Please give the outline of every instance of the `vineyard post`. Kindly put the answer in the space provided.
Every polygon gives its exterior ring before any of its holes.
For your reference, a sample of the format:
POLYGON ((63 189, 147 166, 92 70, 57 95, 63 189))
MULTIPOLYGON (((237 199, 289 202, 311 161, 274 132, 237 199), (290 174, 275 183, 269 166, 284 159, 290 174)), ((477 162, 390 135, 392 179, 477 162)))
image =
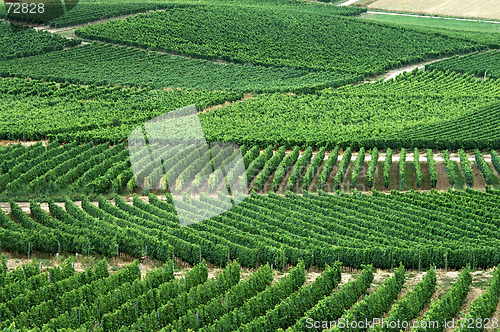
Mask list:
POLYGON ((475 253, 473 253, 473 257, 472 268, 474 271, 475 261, 475 253))
POLYGON ((283 247, 282 258, 282 270, 284 270, 285 258, 285 250, 283 247))
POLYGON ((116 257, 118 260, 119 254, 119 245, 117 242, 116 253, 116 257))
POLYGON ((446 250, 445 257, 445 271, 447 271, 448 267, 448 259, 447 257, 448 253, 446 250))
POLYGON ((81 310, 79 307, 78 312, 78 317, 79 325, 81 325, 81 310))
POLYGON ((27 252, 28 256, 28 261, 30 258, 30 253, 31 245, 29 241, 28 246, 28 254, 27 252))
POLYGON ((393 263, 394 263, 393 254, 393 250, 391 250, 391 272, 394 272, 394 268, 393 263))
POLYGON ((419 248, 419 265, 418 270, 420 274, 421 271, 421 252, 419 248))
POLYGON ((87 256, 90 256, 90 241, 88 244, 87 256))
POLYGON ((58 255, 56 256, 60 256, 60 242, 58 242, 58 255))
POLYGON ((227 263, 230 264, 230 250, 228 247, 228 254, 227 263))
POLYGON ((145 256, 144 261, 146 264, 147 256, 147 246, 145 246, 145 256))
POLYGON ((258 263, 259 253, 257 250, 256 257, 256 268, 255 266, 256 270, 258 267, 258 263))
POLYGON ((201 251, 201 247, 199 250, 199 263, 201 263, 202 259, 201 251))

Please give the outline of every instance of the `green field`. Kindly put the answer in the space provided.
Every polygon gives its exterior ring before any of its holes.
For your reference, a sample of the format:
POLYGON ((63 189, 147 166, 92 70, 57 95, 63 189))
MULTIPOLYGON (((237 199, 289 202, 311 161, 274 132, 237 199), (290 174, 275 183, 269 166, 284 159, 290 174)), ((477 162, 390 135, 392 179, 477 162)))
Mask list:
POLYGON ((198 59, 191 59, 137 49, 96 43, 44 55, 11 61, 0 61, 0 76, 9 77, 30 77, 46 81, 69 82, 76 84, 118 84, 130 86, 145 86, 153 88, 162 88, 167 87, 204 90, 226 90, 256 92, 273 92, 280 91, 309 92, 327 87, 334 87, 358 81, 362 77, 345 73, 337 73, 280 67, 270 67, 216 62, 198 59))
POLYGON ((41 54, 63 49, 65 47, 73 46, 78 44, 81 42, 74 40, 68 40, 57 35, 53 35, 47 32, 38 32, 31 28, 16 26, 12 26, 8 23, 0 20, 0 60, 19 58, 41 54))
POLYGON ((431 70, 435 69, 443 71, 452 71, 471 74, 479 76, 483 78, 488 77, 486 78, 496 79, 500 78, 500 68, 498 65, 500 62, 500 51, 496 50, 486 52, 476 53, 461 57, 454 57, 435 63, 428 65, 428 69, 431 70))
POLYGON ((485 43, 491 47, 500 48, 500 24, 483 22, 475 22, 460 20, 440 18, 433 18, 398 15, 379 14, 371 13, 367 13, 360 16, 360 19, 375 22, 400 26, 430 30, 440 34, 451 36, 459 38, 463 38, 481 43, 485 43))
POLYGON ((336 145, 359 147, 400 147, 455 148, 464 144, 481 144, 481 149, 492 145, 496 146, 500 143, 496 124, 498 106, 492 106, 481 112, 482 106, 497 105, 500 97, 498 81, 483 81, 470 77, 462 77, 457 74, 446 74, 437 71, 431 72, 417 71, 400 76, 394 81, 371 83, 324 90, 317 94, 300 96, 275 94, 260 96, 202 115, 201 121, 210 140, 228 139, 234 142, 247 145, 258 144, 264 147, 270 144, 277 144, 291 147, 295 145, 326 146, 332 148, 336 145), (490 117, 491 121, 483 121, 479 119, 490 117), (480 138, 492 140, 481 143, 480 138))
POLYGON ((197 6, 175 9, 87 26, 76 30, 76 34, 82 37, 169 52, 208 59, 220 59, 242 63, 250 63, 268 66, 282 66, 302 69, 325 70, 342 73, 353 73, 367 76, 377 74, 386 69, 400 65, 443 55, 461 53, 484 48, 480 44, 457 39, 420 32, 407 31, 402 28, 390 27, 342 17, 325 17, 321 21, 313 14, 289 12, 274 10, 248 9, 244 11, 236 7, 197 6), (364 44, 368 39, 374 46, 367 48, 364 44), (386 46, 390 39, 391 47, 386 46))

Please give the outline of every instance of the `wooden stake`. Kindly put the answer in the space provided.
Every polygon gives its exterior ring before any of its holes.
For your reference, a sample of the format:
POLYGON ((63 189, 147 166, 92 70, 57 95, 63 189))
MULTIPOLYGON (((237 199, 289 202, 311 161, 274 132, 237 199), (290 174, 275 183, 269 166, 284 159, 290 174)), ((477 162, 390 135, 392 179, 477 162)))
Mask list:
POLYGON ((421 252, 419 249, 419 265, 418 270, 420 274, 421 268, 421 252))
POLYGON ((446 250, 445 257, 445 271, 447 271, 448 267, 447 256, 447 252, 446 250))

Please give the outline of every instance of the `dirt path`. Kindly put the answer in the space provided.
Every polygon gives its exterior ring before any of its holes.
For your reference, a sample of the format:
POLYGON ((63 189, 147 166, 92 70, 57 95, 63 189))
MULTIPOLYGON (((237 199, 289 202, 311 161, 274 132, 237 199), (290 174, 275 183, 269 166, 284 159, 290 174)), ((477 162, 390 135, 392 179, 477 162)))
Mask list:
POLYGON ((226 107, 235 103, 237 103, 256 97, 252 94, 244 94, 243 98, 239 100, 233 101, 226 101, 225 103, 217 105, 212 106, 207 108, 200 112, 201 113, 207 113, 211 111, 216 110, 221 108, 226 107))

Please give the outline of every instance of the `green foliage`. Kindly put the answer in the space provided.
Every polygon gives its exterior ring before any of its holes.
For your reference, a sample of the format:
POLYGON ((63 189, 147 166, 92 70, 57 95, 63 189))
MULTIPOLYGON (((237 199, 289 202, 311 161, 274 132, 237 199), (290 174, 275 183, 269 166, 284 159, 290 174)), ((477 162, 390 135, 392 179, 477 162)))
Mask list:
POLYGON ((474 180, 474 176, 470 161, 469 162, 468 156, 463 149, 459 149, 458 153, 460 160, 460 162, 465 179, 468 186, 469 187, 473 186, 474 180))
POLYGON ((190 310, 183 316, 164 328, 163 331, 178 331, 190 329, 197 330, 205 326, 213 323, 214 321, 222 316, 240 308, 248 299, 252 298, 269 286, 273 279, 273 273, 268 264, 264 265, 256 272, 243 281, 230 288, 227 292, 216 297, 206 304, 202 305, 190 310))
POLYGON ((400 152, 399 161, 399 169, 398 167, 399 175, 399 188, 402 190, 406 188, 406 182, 405 184, 406 176, 406 150, 405 148, 401 148, 400 152))
MULTIPOLYGON (((76 48, 68 49, 39 56, 0 62, 0 75, 6 77, 23 77, 29 76, 36 79, 83 84, 105 85, 110 83, 131 86, 147 86, 153 88, 163 88, 167 87, 204 90, 224 90, 262 92, 286 92, 291 91, 299 93, 310 92, 329 87, 335 87, 355 82, 361 79, 358 75, 301 69, 268 67, 245 64, 221 63, 199 59, 192 59, 138 49, 99 43, 93 43, 76 48), (89 76, 88 71, 91 67, 93 74, 89 76)), ((111 126, 118 126, 122 118, 111 118, 111 126)))
POLYGON ((351 161, 352 151, 353 150, 349 147, 345 149, 344 153, 340 162, 338 166, 337 171, 333 180, 333 189, 336 190, 340 188, 343 181, 349 165, 351 161))
POLYGON ((360 331, 367 330, 368 326, 356 328, 352 328, 348 322, 358 322, 367 320, 371 321, 375 318, 380 317, 397 297, 401 290, 405 280, 405 271, 403 266, 401 266, 395 270, 394 276, 386 280, 384 284, 373 293, 367 296, 361 301, 356 303, 346 312, 342 316, 339 320, 339 324, 335 327, 328 331, 360 331), (342 322, 344 323, 344 327, 341 326, 342 322))
POLYGON ((240 327, 237 331, 264 331, 275 330, 281 328, 285 329, 291 325, 303 315, 306 311, 314 306, 323 298, 332 292, 333 289, 337 286, 341 279, 340 270, 340 262, 335 262, 333 267, 327 266, 325 271, 310 285, 304 285, 298 291, 282 301, 267 313, 240 327))
POLYGON ((0 21, 0 60, 20 58, 61 50, 65 47, 74 46, 79 44, 80 40, 72 40, 64 38, 56 34, 52 34, 45 31, 36 31, 35 29, 27 27, 14 27, 9 23, 4 21, 0 21))
POLYGON ((285 158, 281 161, 276 170, 273 178, 272 185, 272 190, 276 192, 279 188, 283 180, 287 173, 295 163, 300 153, 300 148, 296 145, 291 152, 285 156, 285 158))
POLYGON ((356 159, 353 164, 351 172, 352 172, 352 187, 356 187, 359 181, 359 174, 363 166, 365 155, 365 148, 361 147, 358 153, 358 155, 356 159))
POLYGON ((311 183, 319 168, 323 163, 325 155, 325 148, 323 147, 319 149, 319 150, 314 156, 305 172, 303 180, 302 185, 303 190, 308 190, 311 183))
MULTIPOLYGON (((470 309, 461 324, 457 329, 457 331, 483 331, 485 326, 488 322, 488 319, 492 317, 498 304, 500 296, 500 269, 498 266, 494 271, 493 276, 490 281, 487 290, 479 297, 472 302, 470 309)), ((492 321, 490 325, 494 324, 492 321)))
POLYGON ((491 157, 494 168, 500 173, 500 159, 499 155, 495 150, 491 150, 491 157))
POLYGON ((485 52, 476 52, 463 56, 454 56, 448 59, 442 60, 428 65, 427 68, 431 70, 451 71, 470 74, 483 77, 487 77, 491 79, 500 79, 500 71, 498 65, 500 62, 500 50, 492 50, 485 52))
POLYGON ((9 149, 13 158, 9 158, 9 153, 6 153, 0 168, 3 168, 3 173, 0 177, 0 188, 2 193, 11 197, 21 197, 25 199, 33 195, 40 194, 48 195, 60 193, 78 192, 83 193, 104 193, 112 189, 118 192, 122 192, 123 186, 111 186, 116 181, 128 181, 132 176, 128 157, 129 153, 122 143, 111 148, 107 142, 93 147, 90 143, 79 145, 74 142, 60 146, 58 142, 54 141, 49 146, 45 147, 40 144, 13 149, 9 149))
POLYGON ((325 329, 325 326, 321 326, 320 328, 310 327, 306 320, 311 319, 314 321, 327 322, 334 321, 340 318, 350 307, 354 305, 370 286, 373 280, 373 266, 366 266, 361 272, 354 281, 351 281, 346 284, 339 290, 319 301, 318 304, 306 312, 302 318, 293 326, 286 331, 302 332, 311 331, 321 331, 325 329))
POLYGON ((136 330, 141 329, 154 330, 158 330, 173 322, 177 319, 187 314, 189 310, 196 308, 211 301, 211 300, 224 293, 239 282, 240 278, 240 267, 238 263, 233 262, 224 269, 216 278, 209 280, 204 283, 192 288, 188 291, 182 292, 176 297, 162 305, 159 305, 149 313, 140 316, 136 322, 132 324, 122 324, 126 326, 131 325, 131 328, 136 330))
POLYGON ((469 290, 470 285, 472 281, 472 277, 468 268, 464 268, 460 273, 458 278, 449 291, 441 298, 431 303, 429 310, 425 312, 419 322, 439 322, 438 326, 431 326, 423 327, 420 323, 418 328, 412 328, 413 332, 422 331, 442 331, 445 329, 444 322, 453 318, 459 310, 469 290))
POLYGON ((386 151, 386 155, 384 160, 383 175, 383 183, 385 188, 388 188, 390 183, 390 178, 392 162, 392 149, 388 148, 386 151))
POLYGON ((327 160, 326 160, 319 176, 319 189, 323 190, 327 190, 326 188, 327 182, 333 169, 333 168, 337 163, 338 159, 339 147, 334 147, 336 148, 332 151, 330 153, 327 160))
POLYGON ((156 116, 169 112, 188 105, 196 104, 198 110, 227 101, 240 99, 242 94, 227 92, 208 92, 185 90, 175 90, 171 91, 136 88, 127 88, 119 86, 83 86, 66 83, 59 84, 52 82, 47 83, 35 80, 15 79, 0 79, 0 93, 2 97, 0 104, 2 119, 0 123, 0 139, 11 139, 38 140, 50 137, 55 138, 60 142, 89 142, 120 142, 127 137, 136 126, 145 122, 156 116), (114 127, 109 121, 113 118, 119 118, 122 124, 114 127), (25 115, 18 118, 19 112, 25 115))
POLYGON ((312 147, 307 147, 295 164, 288 179, 288 183, 287 184, 288 190, 292 190, 293 191, 298 182, 300 178, 304 172, 311 159, 313 150, 312 147))
POLYGON ((273 309, 281 301, 288 297, 294 292, 298 290, 301 285, 305 282, 305 272, 302 260, 297 266, 292 269, 288 275, 282 278, 276 283, 250 299, 243 304, 242 307, 236 309, 228 313, 216 320, 210 325, 198 330, 201 332, 231 331, 235 330, 240 326, 254 320, 261 316, 265 315, 267 311, 273 309))
POLYGON ((285 156, 285 147, 280 147, 276 153, 272 157, 267 160, 262 170, 255 179, 254 186, 256 189, 261 190, 264 188, 264 185, 268 179, 280 164, 285 156))
POLYGON ((454 168, 455 164, 450 158, 450 153, 446 150, 442 152, 443 158, 444 158, 445 168, 450 186, 452 188, 455 182, 455 172, 454 168))
POLYGON ((390 327, 391 322, 410 322, 418 316, 420 311, 424 308, 425 304, 430 300, 435 290, 436 284, 436 276, 435 267, 431 267, 427 272, 420 283, 419 283, 400 300, 395 303, 384 319, 384 325, 377 325, 374 329, 374 331, 382 331, 387 332, 391 331, 395 332, 401 329, 390 327))
POLYGON ((208 271, 206 263, 200 263, 186 273, 186 277, 179 279, 174 279, 162 284, 157 288, 153 288, 142 294, 137 294, 137 296, 132 296, 124 303, 117 308, 112 308, 108 313, 104 313, 101 318, 100 325, 103 331, 116 331, 123 326, 129 326, 137 322, 137 320, 148 316, 151 311, 156 312, 156 309, 167 303, 172 303, 181 296, 207 283, 208 271))
POLYGON ((380 149, 416 148, 457 149, 462 148, 493 148, 500 146, 499 83, 491 80, 482 81, 469 76, 439 72, 416 71, 399 75, 395 80, 341 87, 337 89, 326 89, 316 94, 296 95, 271 94, 258 96, 199 116, 208 140, 213 141, 230 140, 236 143, 265 147, 271 143, 291 148, 295 145, 332 148, 338 145, 344 149, 349 146, 356 150, 362 146, 367 149, 375 146, 380 149))
POLYGON ((273 157, 273 148, 272 146, 268 146, 262 153, 251 162, 246 170, 246 178, 248 185, 255 178, 264 167, 269 160, 273 157))
POLYGON ((419 158, 419 151, 417 147, 416 149, 415 147, 413 156, 414 158, 413 162, 415 171, 416 186, 419 187, 421 187, 423 182, 423 173, 421 169, 421 166, 419 158))
POLYGON ((115 196, 115 205, 99 196, 97 208, 84 195, 81 208, 67 199, 64 209, 53 203, 49 203, 50 215, 40 210, 38 204, 33 204, 31 212, 36 221, 29 217, 15 204, 11 205, 14 221, 4 214, 0 214, 0 241, 2 249, 25 254, 30 250, 54 254, 59 251, 83 254, 100 254, 110 257, 122 252, 136 258, 145 256, 165 261, 174 255, 191 264, 196 264, 204 259, 217 266, 224 266, 228 259, 237 259, 245 268, 267 263, 280 267, 284 264, 297 264, 302 259, 307 266, 323 267, 335 260, 343 261, 346 266, 357 268, 367 264, 386 269, 400 262, 410 268, 435 266, 439 268, 459 268, 469 263, 477 267, 488 268, 500 263, 498 219, 495 208, 499 203, 499 196, 495 191, 481 192, 469 190, 440 193, 398 192, 393 190, 389 195, 375 191, 370 195, 341 193, 334 195, 324 193, 299 195, 288 192, 283 196, 272 193, 247 197, 237 205, 233 206, 206 196, 196 203, 201 211, 220 211, 218 215, 187 227, 179 225, 176 209, 184 209, 187 202, 166 202, 151 194, 149 204, 135 196, 132 206, 119 196, 115 196))
POLYGON ((488 164, 485 161, 481 153, 477 148, 474 152, 475 156, 475 161, 478 168, 480 170, 487 185, 491 185, 492 180, 493 176, 492 171, 488 164))
POLYGON ((371 158, 369 162, 368 161, 367 177, 366 175, 367 181, 367 186, 370 190, 373 186, 375 171, 378 164, 379 154, 377 147, 373 147, 371 154, 371 158))
POLYGON ((427 149, 427 158, 428 170, 430 178, 430 184, 432 188, 435 188, 437 184, 438 176, 436 169, 436 163, 433 156, 433 152, 431 149, 427 149))
POLYGON ((136 16, 125 20, 117 20, 95 25, 88 25, 77 30, 76 34, 84 38, 141 47, 208 59, 216 58, 234 62, 303 69, 324 70, 341 73, 351 73, 363 75, 373 75, 392 67, 412 62, 420 61, 428 57, 476 50, 482 47, 474 43, 452 38, 381 25, 340 17, 327 17, 319 21, 315 14, 276 10, 268 8, 241 8, 229 6, 198 6, 169 9, 165 11, 136 16), (375 47, 365 48, 363 44, 368 35, 375 47), (214 27, 209 30, 203 28, 207 26, 214 27), (348 57, 349 54, 356 54, 356 57, 348 57))

